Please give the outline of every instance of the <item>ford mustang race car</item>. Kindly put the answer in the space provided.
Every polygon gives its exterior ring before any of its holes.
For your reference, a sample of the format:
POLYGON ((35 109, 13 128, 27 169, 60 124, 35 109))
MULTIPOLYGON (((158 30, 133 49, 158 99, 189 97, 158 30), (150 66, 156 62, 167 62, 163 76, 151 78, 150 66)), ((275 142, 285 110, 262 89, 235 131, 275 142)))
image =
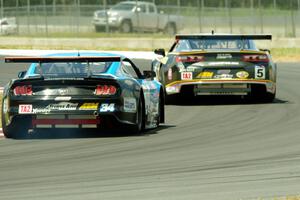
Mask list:
POLYGON ((269 49, 258 49, 255 45, 254 40, 271 40, 271 35, 225 35, 201 34, 199 35, 177 35, 176 40, 166 56, 164 49, 156 49, 155 53, 162 56, 152 61, 152 70, 156 72, 156 79, 164 85, 165 89, 166 101, 173 101, 178 95, 184 98, 202 95, 239 95, 256 101, 265 102, 273 102, 276 92, 276 65, 272 60, 269 49))
POLYGON ((24 137, 28 133, 42 129, 52 130, 65 128, 84 129, 104 129, 121 128, 129 130, 133 133, 139 133, 145 128, 154 128, 164 121, 164 93, 163 88, 159 82, 153 80, 154 73, 150 71, 145 71, 143 76, 139 70, 131 60, 123 56, 113 54, 95 53, 76 54, 72 53, 66 53, 62 54, 57 54, 44 57, 5 57, 5 63, 31 63, 28 70, 19 73, 18 78, 10 81, 4 88, 2 104, 2 126, 4 135, 9 138, 24 137))

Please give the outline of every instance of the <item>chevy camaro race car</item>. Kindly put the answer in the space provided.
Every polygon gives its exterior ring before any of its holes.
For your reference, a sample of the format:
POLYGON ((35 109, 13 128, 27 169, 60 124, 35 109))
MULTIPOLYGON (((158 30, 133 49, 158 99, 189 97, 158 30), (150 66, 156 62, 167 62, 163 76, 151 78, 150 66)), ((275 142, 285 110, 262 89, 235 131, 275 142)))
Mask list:
POLYGON ((11 80, 4 88, 2 104, 2 126, 4 135, 9 138, 24 137, 29 132, 41 129, 54 130, 52 129, 70 128, 81 129, 86 128, 103 129, 108 128, 123 127, 123 130, 129 130, 133 133, 139 133, 145 128, 154 128, 158 126, 160 122, 164 122, 164 93, 163 88, 159 82, 153 80, 154 73, 150 71, 145 71, 143 76, 139 70, 130 59, 119 55, 99 53, 87 53, 83 54, 66 53, 40 57, 6 57, 4 62, 11 63, 31 63, 28 70, 19 73, 18 79, 11 80))
POLYGON ((269 49, 259 49, 254 45, 254 40, 271 40, 271 35, 225 35, 202 34, 198 35, 177 35, 176 40, 166 56, 164 49, 156 49, 155 53, 163 56, 152 61, 152 70, 156 72, 156 79, 164 85, 166 96, 166 101, 173 101, 175 97, 180 96, 184 98, 201 95, 239 95, 256 101, 265 102, 273 102, 276 92, 276 65, 272 60, 269 49))

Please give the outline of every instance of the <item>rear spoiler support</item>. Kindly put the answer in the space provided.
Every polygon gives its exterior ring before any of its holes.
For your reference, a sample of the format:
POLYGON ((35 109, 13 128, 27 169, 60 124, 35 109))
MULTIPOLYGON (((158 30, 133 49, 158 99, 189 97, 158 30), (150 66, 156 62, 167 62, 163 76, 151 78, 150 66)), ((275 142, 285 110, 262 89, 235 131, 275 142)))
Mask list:
POLYGON ((5 63, 56 63, 75 62, 119 62, 121 61, 121 57, 117 56, 103 57, 98 57, 94 56, 96 57, 5 57, 5 63))
POLYGON ((190 35, 178 34, 180 35, 176 35, 176 40, 189 39, 208 39, 225 40, 235 39, 246 40, 272 40, 272 35, 236 35, 200 35, 202 34, 194 35, 190 35))

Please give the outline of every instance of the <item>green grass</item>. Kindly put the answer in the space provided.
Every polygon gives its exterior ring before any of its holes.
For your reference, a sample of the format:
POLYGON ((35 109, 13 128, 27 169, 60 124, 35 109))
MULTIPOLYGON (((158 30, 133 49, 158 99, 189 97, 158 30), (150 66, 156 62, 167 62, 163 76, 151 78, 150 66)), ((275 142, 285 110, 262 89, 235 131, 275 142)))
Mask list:
MULTIPOLYGON (((2 94, 0 94, 0 102, 2 102, 2 94)), ((0 110, 2 110, 2 103, 0 103, 0 110)), ((2 123, 1 123, 0 124, 0 128, 2 128, 2 123)), ((0 122, 1 122, 1 115, 0 116, 0 122)))
POLYGON ((286 62, 291 62, 291 61, 295 62, 300 61, 300 48, 274 48, 270 50, 272 51, 271 52, 272 56, 275 61, 286 62))

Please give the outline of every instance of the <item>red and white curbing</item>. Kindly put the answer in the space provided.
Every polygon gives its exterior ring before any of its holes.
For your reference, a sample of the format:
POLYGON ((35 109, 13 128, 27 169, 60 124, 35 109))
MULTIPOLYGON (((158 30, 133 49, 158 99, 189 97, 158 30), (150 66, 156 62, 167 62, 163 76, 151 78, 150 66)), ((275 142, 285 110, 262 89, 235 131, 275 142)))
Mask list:
POLYGON ((4 137, 4 135, 2 131, 2 128, 0 128, 0 138, 4 137))

